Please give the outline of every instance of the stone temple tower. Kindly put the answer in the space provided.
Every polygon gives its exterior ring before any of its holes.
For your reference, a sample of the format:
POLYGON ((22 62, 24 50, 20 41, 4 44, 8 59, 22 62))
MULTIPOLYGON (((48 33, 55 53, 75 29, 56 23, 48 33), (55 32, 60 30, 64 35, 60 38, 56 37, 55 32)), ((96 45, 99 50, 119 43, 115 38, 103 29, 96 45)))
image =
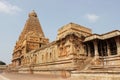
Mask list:
POLYGON ((23 30, 20 35, 18 41, 17 41, 15 46, 14 49, 12 57, 13 57, 12 60, 13 67, 14 66, 18 66, 22 65, 22 63, 24 60, 24 55, 29 52, 33 50, 37 49, 47 44, 48 42, 49 44, 49 40, 46 38, 45 37, 45 36, 42 29, 37 16, 36 12, 33 10, 34 11, 30 12, 28 16, 29 16, 28 20, 27 20, 23 30))

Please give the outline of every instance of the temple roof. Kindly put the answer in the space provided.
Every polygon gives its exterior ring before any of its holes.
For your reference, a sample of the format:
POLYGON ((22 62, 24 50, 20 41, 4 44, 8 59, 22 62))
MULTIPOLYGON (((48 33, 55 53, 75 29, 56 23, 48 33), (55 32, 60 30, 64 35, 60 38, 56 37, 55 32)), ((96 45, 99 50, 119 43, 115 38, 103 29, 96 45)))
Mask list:
POLYGON ((119 30, 115 30, 104 34, 98 35, 100 34, 92 34, 92 35, 85 38, 84 42, 85 42, 97 39, 103 40, 108 39, 113 37, 120 36, 120 31, 119 30))
POLYGON ((28 20, 27 20, 23 30, 21 33, 21 36, 20 34, 19 39, 20 41, 25 38, 25 35, 30 32, 33 32, 39 34, 40 37, 45 37, 41 26, 39 20, 35 11, 34 10, 30 12, 28 16, 29 16, 28 20))
POLYGON ((77 31, 77 29, 84 32, 89 33, 91 34, 92 32, 92 30, 88 28, 78 24, 74 23, 70 22, 72 23, 70 23, 66 25, 65 25, 58 30, 58 34, 60 34, 66 30, 66 29, 75 28, 77 31))
POLYGON ((70 23, 66 25, 65 25, 58 30, 57 40, 61 38, 63 38, 67 35, 72 34, 70 33, 77 35, 79 35, 79 37, 83 35, 86 36, 91 35, 92 34, 92 30, 88 28, 81 25, 79 25, 74 23, 70 23))

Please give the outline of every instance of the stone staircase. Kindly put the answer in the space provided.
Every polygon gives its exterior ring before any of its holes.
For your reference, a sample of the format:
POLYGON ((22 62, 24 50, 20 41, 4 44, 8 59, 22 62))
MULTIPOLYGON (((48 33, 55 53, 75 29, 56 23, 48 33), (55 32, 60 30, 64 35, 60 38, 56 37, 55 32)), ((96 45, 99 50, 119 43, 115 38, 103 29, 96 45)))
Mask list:
POLYGON ((80 71, 93 70, 101 71, 101 70, 105 71, 106 69, 106 71, 110 70, 115 71, 120 71, 120 56, 108 56, 104 57, 98 57, 97 59, 94 57, 87 57, 83 59, 82 58, 77 60, 79 61, 77 62, 80 62, 76 64, 79 64, 77 69, 76 70, 76 71, 80 71))
POLYGON ((115 56, 111 56, 99 57, 100 62, 101 60, 101 65, 93 65, 89 66, 89 69, 92 70, 97 70, 101 71, 99 70, 108 71, 116 71, 120 72, 120 56, 116 55, 115 56))
POLYGON ((87 57, 83 59, 78 59, 78 64, 77 62, 78 65, 78 69, 77 67, 76 71, 84 70, 88 68, 92 60, 93 60, 92 57, 87 57))

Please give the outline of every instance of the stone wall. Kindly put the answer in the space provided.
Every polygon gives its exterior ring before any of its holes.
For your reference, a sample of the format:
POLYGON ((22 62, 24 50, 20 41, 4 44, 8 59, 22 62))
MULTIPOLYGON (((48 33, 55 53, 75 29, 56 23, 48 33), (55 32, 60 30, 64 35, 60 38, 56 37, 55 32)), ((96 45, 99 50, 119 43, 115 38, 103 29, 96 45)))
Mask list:
POLYGON ((32 70, 39 70, 37 71, 42 70, 70 70, 75 68, 78 64, 77 65, 74 59, 78 57, 76 56, 80 56, 81 51, 83 55, 84 52, 81 42, 75 43, 77 42, 73 40, 75 39, 76 40, 79 38, 73 35, 70 36, 70 35, 66 37, 62 40, 59 40, 51 43, 46 46, 44 46, 41 48, 37 50, 34 50, 30 52, 25 54, 24 57, 24 62, 23 66, 28 66, 29 69, 29 66, 34 66, 34 69, 32 70))
POLYGON ((71 74, 71 76, 70 80, 120 80, 120 74, 112 74, 104 73, 98 74, 92 73, 94 74, 90 73, 80 73, 82 74, 78 73, 80 74, 71 74))
POLYGON ((92 34, 92 30, 88 28, 82 26, 74 23, 69 23, 71 24, 68 24, 60 28, 58 31, 57 39, 59 39, 71 33, 75 33, 80 34, 81 37, 81 35, 88 36, 92 34))

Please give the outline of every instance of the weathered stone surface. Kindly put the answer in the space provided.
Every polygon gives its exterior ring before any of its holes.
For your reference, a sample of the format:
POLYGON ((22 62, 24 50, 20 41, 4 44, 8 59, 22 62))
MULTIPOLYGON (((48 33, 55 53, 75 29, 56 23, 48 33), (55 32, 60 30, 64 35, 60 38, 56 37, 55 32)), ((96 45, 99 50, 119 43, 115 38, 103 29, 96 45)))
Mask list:
MULTIPOLYGON (((120 69, 120 49, 120 31, 118 30, 114 31, 104 34, 100 35, 96 34, 92 34, 92 33, 91 29, 82 26, 77 24, 71 23, 68 24, 59 29, 58 32, 57 38, 54 42, 49 43, 48 39, 45 37, 36 14, 33 10, 29 15, 29 17, 21 34, 19 37, 18 41, 17 41, 13 52, 12 65, 11 69, 18 70, 18 72, 23 73, 39 73, 44 72, 48 73, 56 71, 64 77, 70 77, 73 70, 74 71, 87 71, 92 77, 79 74, 77 74, 81 79, 82 80, 88 80, 89 77, 90 79, 91 80, 99 80, 110 79, 103 75, 109 72, 104 72, 104 71, 108 70, 109 71, 115 71, 119 73, 120 69), (96 75, 92 75, 91 71, 101 71, 105 73, 103 73, 99 74, 102 75, 103 79, 101 79, 96 75), (96 78, 91 78, 94 77, 96 78)), ((112 80, 111 76, 110 80, 112 80)))

